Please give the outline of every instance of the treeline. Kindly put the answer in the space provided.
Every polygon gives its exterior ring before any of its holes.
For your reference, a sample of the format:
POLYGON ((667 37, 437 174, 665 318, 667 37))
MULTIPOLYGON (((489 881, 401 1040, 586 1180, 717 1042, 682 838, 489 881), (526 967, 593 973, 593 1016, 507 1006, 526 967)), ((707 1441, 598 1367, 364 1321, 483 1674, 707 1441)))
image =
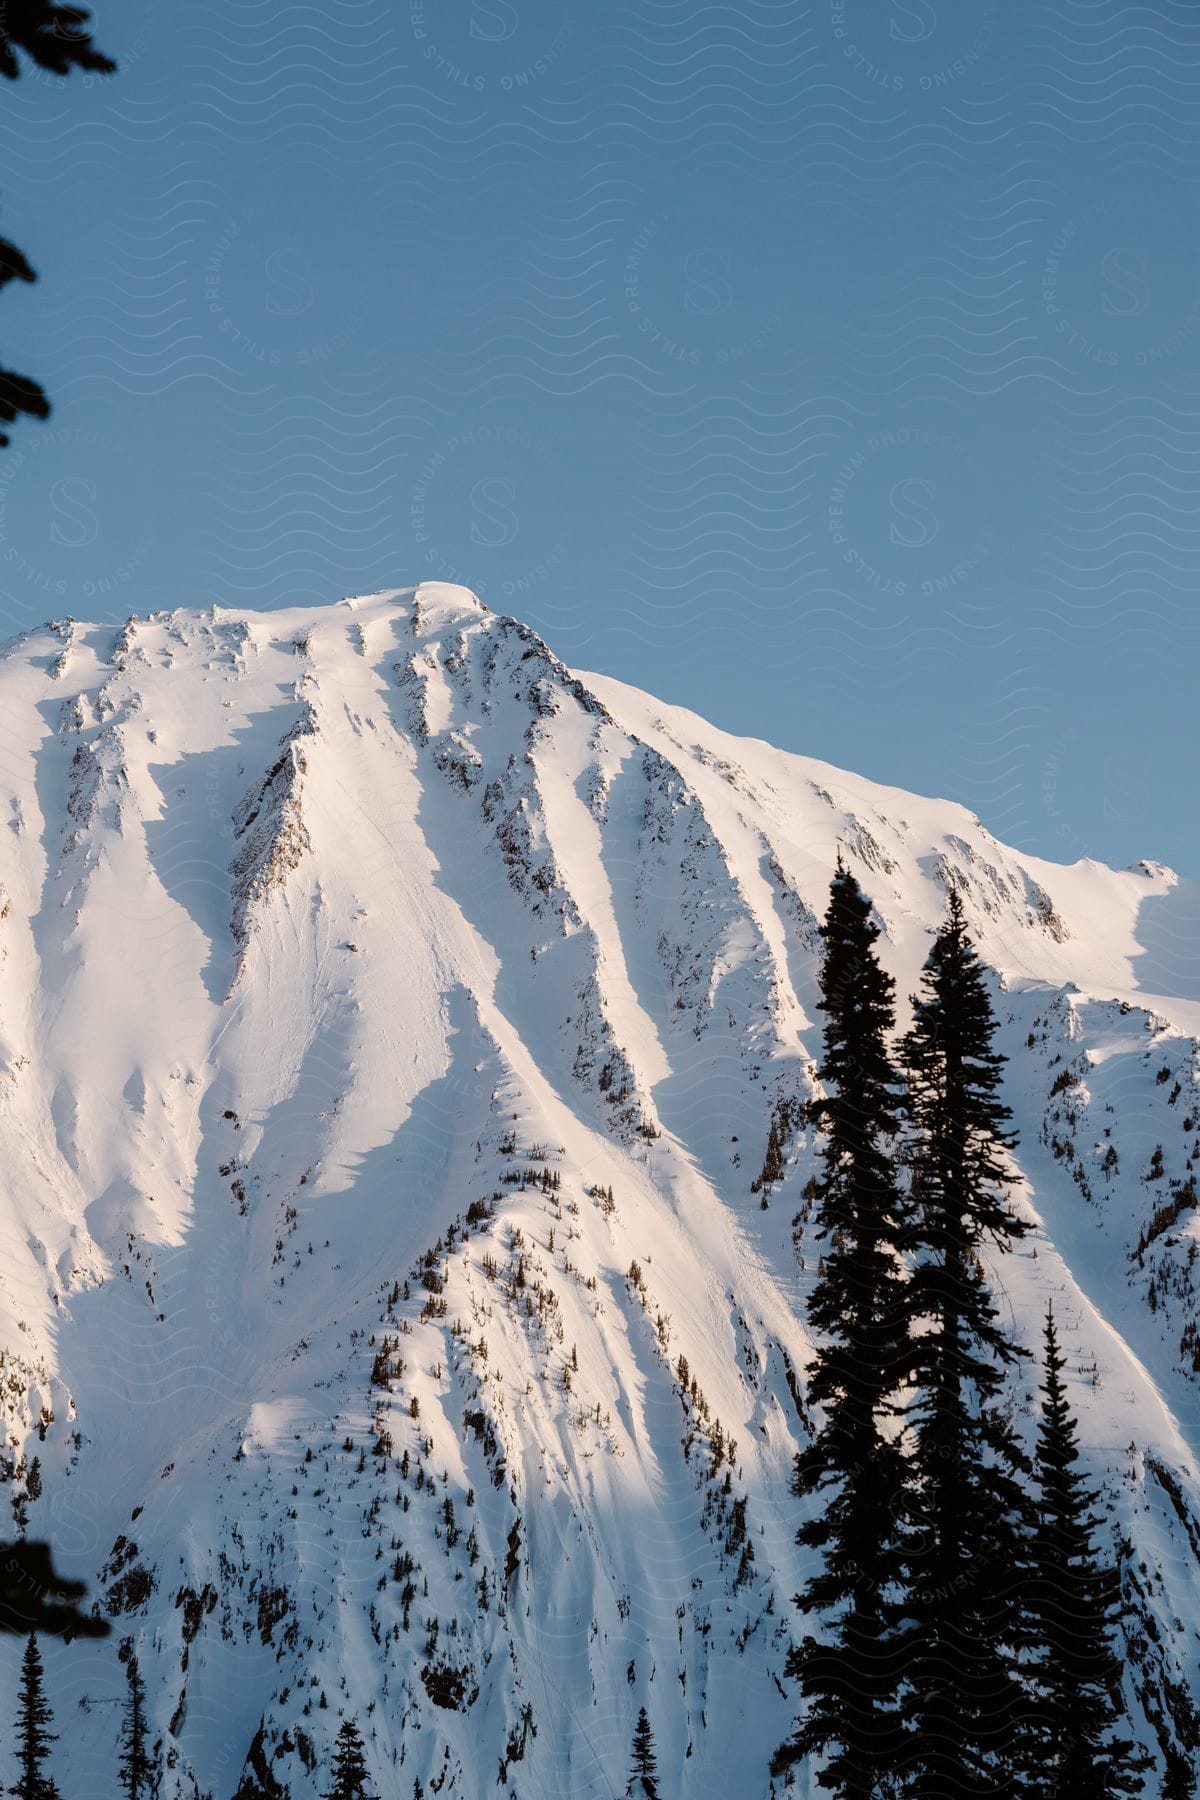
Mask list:
MULTIPOLYGON (((18 1765, 18 1780, 6 1790, 18 1800, 63 1800, 53 1775, 54 1746, 59 1736, 52 1728, 54 1715, 45 1691, 44 1668, 35 1633, 30 1632, 23 1655, 16 1716, 11 1741, 18 1765)), ((152 1800, 160 1793, 163 1773, 159 1753, 152 1743, 146 1708, 146 1689, 131 1642, 127 1640, 118 1652, 125 1667, 126 1689, 116 1771, 118 1786, 128 1800, 152 1800)), ((322 1800, 379 1800, 370 1787, 361 1730, 352 1719, 341 1722, 332 1763, 331 1786, 322 1800)), ((286 1791, 275 1782, 267 1765, 256 1771, 251 1758, 233 1800, 287 1800, 286 1791)))
POLYGON ((818 1346, 808 1389, 821 1423, 795 1464, 794 1492, 813 1504, 796 1537, 817 1563, 796 1603, 818 1626, 788 1658, 801 1703, 794 1733, 771 1762, 775 1776, 812 1757, 818 1787, 850 1800, 973 1800, 1000 1795, 1100 1800, 1141 1792, 1145 1761, 1123 1728, 1115 1632, 1121 1605, 1118 1577, 1098 1546, 1097 1497, 1083 1478, 1053 1316, 1046 1313, 1041 1415, 1032 1456, 1021 1446, 1007 1374, 1028 1354, 1003 1325, 982 1260, 984 1250, 1009 1251, 1029 1230, 1011 1204, 1010 1113, 999 1097, 1003 1066, 988 987, 956 891, 926 963, 909 1031, 896 1040, 894 982, 879 962, 870 903, 840 859, 822 932, 823 1097, 812 1109, 822 1132, 820 1170, 810 1187, 822 1253, 807 1312, 818 1346))
MULTIPOLYGON (((12 1742, 18 1764, 18 1780, 6 1790, 18 1800, 63 1800, 52 1773, 53 1745, 59 1742, 45 1688, 44 1670, 35 1632, 30 1632, 24 1653, 12 1742)), ((145 1705, 145 1687, 131 1642, 127 1639, 118 1652, 125 1666, 127 1687, 117 1766, 118 1783, 127 1800, 154 1800, 160 1792, 163 1772, 160 1757, 151 1744, 145 1705)), ((321 1800, 380 1800, 372 1791, 360 1727, 350 1718, 340 1724, 332 1761, 330 1786, 321 1800)), ((654 1739, 645 1706, 641 1707, 631 1743, 631 1769, 625 1794, 639 1800, 659 1800, 654 1739)), ((234 1800, 287 1800, 287 1792, 275 1779, 266 1760, 255 1753, 261 1746, 261 1737, 255 1740, 234 1800)), ((414 1800, 424 1800, 424 1787, 418 1779, 413 1786, 414 1800)))
MULTIPOLYGON (((61 1800, 60 1791, 51 1773, 52 1749, 59 1736, 51 1728, 54 1716, 45 1691, 44 1670, 35 1632, 30 1631, 22 1661, 17 1713, 12 1737, 19 1768, 18 1781, 6 1790, 18 1800, 61 1800)), ((150 1745, 144 1682, 130 1642, 125 1642, 119 1653, 126 1670, 126 1694, 117 1767, 118 1784, 130 1800, 148 1800, 158 1789, 161 1773, 159 1762, 150 1745)))

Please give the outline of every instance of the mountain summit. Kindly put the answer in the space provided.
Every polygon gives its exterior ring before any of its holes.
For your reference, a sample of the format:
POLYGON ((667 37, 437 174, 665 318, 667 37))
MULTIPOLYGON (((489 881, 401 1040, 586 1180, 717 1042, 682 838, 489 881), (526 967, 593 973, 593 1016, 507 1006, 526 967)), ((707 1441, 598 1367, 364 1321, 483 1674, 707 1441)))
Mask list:
MULTIPOLYGON (((728 734, 616 681, 568 670, 534 631, 458 588, 426 583, 314 610, 165 612, 115 628, 59 620, 10 644, 0 660, 0 1167, 0 1384, 7 1497, 135 1647, 170 1800, 325 1792, 343 1718, 359 1725, 373 1793, 608 1797, 623 1790, 644 1707, 664 1795, 769 1794, 768 1764, 796 1709, 783 1673, 805 1571, 789 1474, 807 1434, 805 1295, 817 1264, 805 1189, 813 1172, 818 926, 839 852, 871 898, 903 1016, 953 885, 993 984, 1028 1234, 991 1272, 1008 1328, 1033 1351, 1052 1302, 1090 1474, 1105 1496, 1132 1616, 1126 1682, 1135 1729, 1157 1763, 1148 1791, 1188 1795, 1200 1728, 1200 1349, 1195 1272, 1200 1236, 1200 895, 1160 865, 1062 867, 1005 848, 969 813, 728 734)), ((78 1643, 48 1655, 48 1681, 73 1702, 58 1762, 79 1794, 115 1761, 123 1676, 111 1649, 78 1643)), ((1037 1364, 1012 1383, 1017 1428, 1032 1438, 1037 1364)))

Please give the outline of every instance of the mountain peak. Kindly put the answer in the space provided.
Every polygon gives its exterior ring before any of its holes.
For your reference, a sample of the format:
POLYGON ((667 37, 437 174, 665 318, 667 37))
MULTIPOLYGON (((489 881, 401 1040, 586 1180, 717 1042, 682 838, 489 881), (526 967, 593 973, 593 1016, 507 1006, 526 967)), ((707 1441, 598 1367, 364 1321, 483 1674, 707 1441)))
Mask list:
MULTIPOLYGON (((44 1499, 30 1502, 30 1534, 81 1517, 62 1554, 138 1648, 155 1724, 178 1751, 179 1795, 229 1790, 252 1755, 300 1800, 318 1795, 340 1705, 369 1720, 373 1778, 479 1791, 480 1768, 521 1764, 522 1792, 616 1792, 638 1706, 654 1696, 656 1743, 685 1795, 745 1786, 744 1742, 780 1743, 792 1714, 784 1678, 801 1570, 788 1471, 807 1433, 805 1290, 817 1257, 805 1194, 815 1157, 818 929, 839 850, 872 900, 899 995, 912 994, 952 883, 997 983, 1023 1194, 1035 1234, 993 1277, 1021 1337, 1033 1345, 1048 1300, 1064 1322, 1087 1456, 1112 1493, 1149 1624, 1137 1651, 1142 1735, 1156 1755, 1187 1738, 1194 1659, 1173 1626, 1197 1605, 1193 1232, 1188 1180, 1200 1108, 1186 885, 1084 863, 1065 869, 1002 846, 968 813, 727 733, 611 679, 568 670, 534 630, 444 583, 422 583, 315 609, 174 611, 112 628, 61 619, 10 647, 0 665, 0 809, 9 826, 0 897, 0 1151, 11 1174, 0 1210, 0 1405, 13 1458, 39 1456, 44 1499), (783 1172, 762 1180, 772 1138, 783 1172)), ((105 1694, 100 1653, 78 1645, 81 1692, 105 1694)))
POLYGON ((426 636, 466 623, 477 623, 488 615, 490 610, 473 592, 464 586, 440 582, 427 582, 418 585, 413 592, 413 628, 416 635, 426 636))

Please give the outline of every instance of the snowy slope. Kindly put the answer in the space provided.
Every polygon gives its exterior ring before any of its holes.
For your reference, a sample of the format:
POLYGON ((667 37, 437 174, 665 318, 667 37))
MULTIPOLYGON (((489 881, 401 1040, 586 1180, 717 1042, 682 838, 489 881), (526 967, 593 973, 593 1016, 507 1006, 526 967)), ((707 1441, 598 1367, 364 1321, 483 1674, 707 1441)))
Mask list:
MULTIPOLYGON (((1131 1641, 1130 1696, 1147 1745, 1191 1765, 1200 1736, 1200 1341, 1193 1273, 1200 1230, 1187 1174, 1200 1151, 1200 895, 1160 866, 1063 868, 1006 850, 963 808, 886 788, 718 730, 615 681, 568 672, 533 632, 455 588, 429 584, 315 610, 160 614, 117 630, 60 621, 9 646, 0 667, 0 1116, 0 1395, 18 1511, 36 1454, 43 1488, 27 1515, 138 1647, 174 1796, 230 1799, 248 1754, 300 1800, 321 1792, 341 1712, 359 1719, 380 1794, 619 1794, 638 1706, 648 1706, 668 1794, 767 1795, 767 1760, 792 1718, 782 1674, 801 1574, 787 1474, 806 1427, 804 1285, 814 1257, 802 1191, 814 1165, 802 1104, 813 1093, 815 932, 839 846, 875 902, 902 997, 911 992, 953 878, 996 982, 1027 1203, 1041 1228, 994 1275, 1031 1347, 1051 1297, 1066 1341, 1082 1430, 1111 1503, 1139 1625, 1131 1641), (787 1132, 786 1179, 764 1194, 756 1184, 772 1116, 787 1132)), ((122 1677, 111 1643, 49 1652, 64 1793, 111 1794, 122 1677)))

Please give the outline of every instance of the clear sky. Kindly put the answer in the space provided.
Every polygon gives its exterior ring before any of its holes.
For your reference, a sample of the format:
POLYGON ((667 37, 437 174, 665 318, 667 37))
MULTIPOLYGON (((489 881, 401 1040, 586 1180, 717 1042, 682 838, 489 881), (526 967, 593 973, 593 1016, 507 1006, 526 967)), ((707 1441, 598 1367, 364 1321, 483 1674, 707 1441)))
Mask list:
POLYGON ((96 40, 122 63, 110 80, 28 76, 0 92, 0 224, 42 272, 38 286, 0 294, 0 362, 44 380, 56 403, 48 425, 19 424, 0 460, 0 631, 65 613, 111 620, 173 604, 313 602, 433 576, 461 581, 537 626, 566 661, 632 681, 727 726, 913 789, 961 799, 1006 841, 1063 860, 1156 858, 1200 876, 1193 801, 1200 610, 1200 14, 1193 1, 1000 0, 710 0, 325 0, 311 4, 96 0, 96 40))

